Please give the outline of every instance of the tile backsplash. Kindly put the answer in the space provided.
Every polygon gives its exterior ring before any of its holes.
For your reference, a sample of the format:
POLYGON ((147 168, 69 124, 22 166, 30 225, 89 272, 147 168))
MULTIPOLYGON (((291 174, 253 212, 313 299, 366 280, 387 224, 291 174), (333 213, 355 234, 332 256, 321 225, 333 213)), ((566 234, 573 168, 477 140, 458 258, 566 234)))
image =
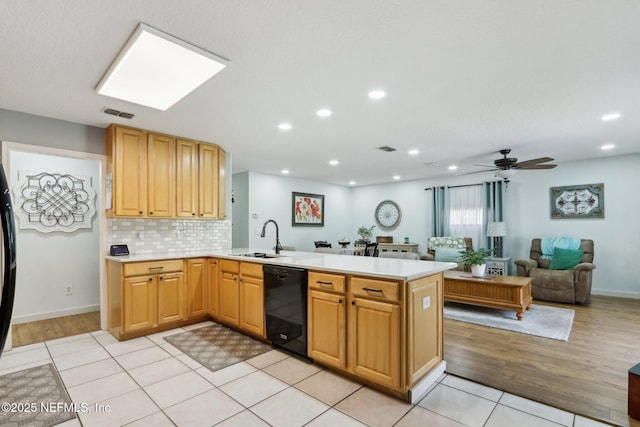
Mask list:
POLYGON ((227 220, 163 219, 141 219, 109 218, 107 244, 127 244, 131 254, 146 254, 226 249, 231 247, 231 221, 227 220))

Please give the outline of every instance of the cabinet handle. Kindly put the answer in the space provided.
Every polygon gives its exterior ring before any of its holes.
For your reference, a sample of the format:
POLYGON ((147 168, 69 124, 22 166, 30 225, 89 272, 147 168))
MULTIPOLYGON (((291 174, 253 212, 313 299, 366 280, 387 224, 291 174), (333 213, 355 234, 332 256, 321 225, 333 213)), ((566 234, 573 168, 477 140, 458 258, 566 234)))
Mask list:
POLYGON ((164 276, 160 276, 159 279, 162 280, 164 279, 164 276))
POLYGON ((193 216, 197 215, 194 213, 196 212, 192 213, 192 217, 193 216))
POLYGON ((342 299, 339 299, 338 302, 340 304, 342 304, 342 299))
POLYGON ((352 306, 354 306, 356 305, 355 301, 352 301, 351 305, 352 303, 352 306))
POLYGON ((201 213, 200 212, 200 216, 203 216, 205 214, 201 213))
POLYGON ((150 215, 154 215, 153 214, 152 210, 151 212, 149 212, 150 215))
POLYGON ((315 282, 322 285, 333 285, 333 282, 329 282, 318 280, 315 282))
POLYGON ((150 282, 154 279, 150 277, 149 280, 150 282))
POLYGON ((160 270, 164 268, 163 266, 158 266, 154 267, 149 267, 149 270, 160 270))
POLYGON ((142 215, 143 213, 143 211, 139 211, 139 214, 142 215))
POLYGON ((381 293, 384 292, 380 289, 373 289, 365 287, 361 288, 366 291, 373 292, 381 293))

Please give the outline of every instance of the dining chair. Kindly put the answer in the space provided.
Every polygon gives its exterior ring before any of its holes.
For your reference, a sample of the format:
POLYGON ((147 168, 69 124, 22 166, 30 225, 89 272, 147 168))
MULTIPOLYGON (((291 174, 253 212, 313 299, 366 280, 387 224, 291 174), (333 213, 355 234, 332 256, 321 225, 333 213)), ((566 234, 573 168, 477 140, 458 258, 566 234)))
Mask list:
POLYGON ((332 245, 326 241, 314 241, 315 247, 318 248, 332 248, 332 245))
POLYGON ((365 243, 364 256, 378 257, 378 248, 377 250, 378 243, 376 242, 374 243, 365 243))

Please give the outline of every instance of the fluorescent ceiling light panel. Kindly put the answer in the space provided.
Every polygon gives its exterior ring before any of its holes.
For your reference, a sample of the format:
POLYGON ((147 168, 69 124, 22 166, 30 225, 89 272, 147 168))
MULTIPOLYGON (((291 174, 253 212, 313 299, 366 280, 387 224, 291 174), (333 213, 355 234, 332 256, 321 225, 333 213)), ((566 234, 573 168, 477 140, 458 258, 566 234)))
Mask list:
POLYGON ((227 66, 226 60, 144 24, 140 23, 106 73, 96 89, 100 94, 165 111, 227 66))

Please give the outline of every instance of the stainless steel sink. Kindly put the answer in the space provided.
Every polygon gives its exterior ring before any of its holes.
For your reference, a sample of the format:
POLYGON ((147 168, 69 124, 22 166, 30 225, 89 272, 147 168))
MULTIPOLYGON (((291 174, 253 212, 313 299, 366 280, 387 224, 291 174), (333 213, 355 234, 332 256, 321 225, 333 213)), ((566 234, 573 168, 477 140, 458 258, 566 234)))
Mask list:
POLYGON ((263 258, 267 259, 272 258, 278 258, 282 256, 283 255, 274 254, 270 254, 259 252, 252 252, 254 253, 235 254, 231 254, 235 256, 240 256, 256 258, 263 258))

